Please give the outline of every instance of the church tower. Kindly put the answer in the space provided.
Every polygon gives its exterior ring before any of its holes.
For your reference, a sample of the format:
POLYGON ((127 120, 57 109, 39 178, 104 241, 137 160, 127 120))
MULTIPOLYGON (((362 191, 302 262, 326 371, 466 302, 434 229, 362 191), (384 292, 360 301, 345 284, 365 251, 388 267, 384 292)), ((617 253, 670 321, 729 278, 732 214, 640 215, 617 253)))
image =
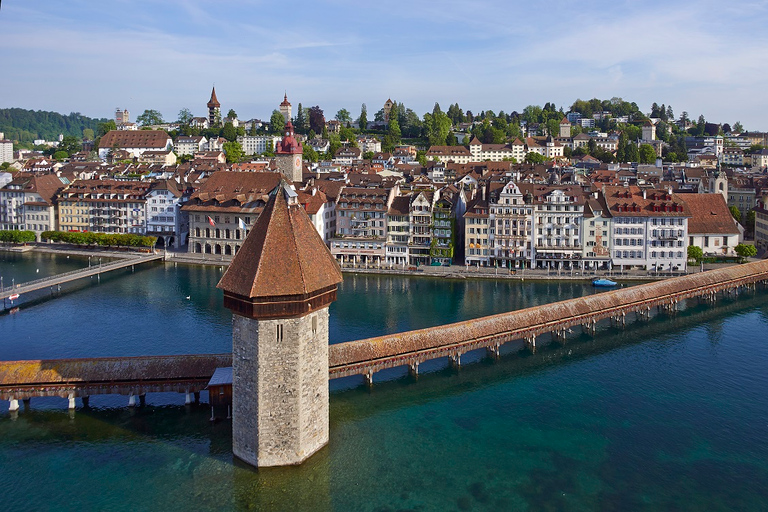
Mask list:
POLYGON ((329 435, 328 342, 329 305, 336 299, 337 286, 343 279, 338 265, 318 234, 291 186, 282 182, 273 192, 265 208, 217 286, 224 291, 224 306, 233 311, 233 451, 235 456, 256 467, 278 466, 299 464, 328 443, 329 435))
POLYGON ((292 118, 292 107, 291 103, 287 99, 287 92, 284 96, 284 100, 280 103, 279 110, 283 116, 286 123, 290 122, 292 118))
POLYGON ((208 116, 209 126, 212 127, 216 126, 220 123, 221 119, 220 109, 221 105, 216 97, 215 86, 212 89, 211 98, 207 104, 208 112, 208 116))
POLYGON ((276 160, 278 171, 282 173, 286 180, 292 183, 301 183, 303 180, 303 167, 302 163, 303 149, 301 144, 295 139, 293 124, 289 121, 286 124, 282 140, 275 149, 276 156, 276 160))

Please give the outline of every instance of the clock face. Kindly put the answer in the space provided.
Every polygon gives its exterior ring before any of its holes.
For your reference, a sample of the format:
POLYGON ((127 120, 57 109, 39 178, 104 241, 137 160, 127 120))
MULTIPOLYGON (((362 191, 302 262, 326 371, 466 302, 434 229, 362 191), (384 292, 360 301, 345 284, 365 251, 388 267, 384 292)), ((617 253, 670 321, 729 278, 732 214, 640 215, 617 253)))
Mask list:
POLYGON ((295 164, 297 167, 301 166, 301 157, 297 155, 295 158, 295 164))

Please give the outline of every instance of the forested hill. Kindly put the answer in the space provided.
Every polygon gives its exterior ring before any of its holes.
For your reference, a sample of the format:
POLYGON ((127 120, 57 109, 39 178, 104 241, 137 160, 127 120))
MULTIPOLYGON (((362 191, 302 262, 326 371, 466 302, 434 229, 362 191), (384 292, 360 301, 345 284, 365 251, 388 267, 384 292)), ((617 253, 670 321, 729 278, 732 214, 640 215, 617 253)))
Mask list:
POLYGON ((78 113, 71 113, 67 115, 46 111, 36 111, 17 108, 0 109, 0 132, 4 132, 6 139, 22 142, 31 142, 36 139, 57 140, 59 134, 75 136, 79 139, 83 138, 83 130, 87 128, 97 132, 99 124, 107 121, 107 119, 95 119, 83 116, 78 113))

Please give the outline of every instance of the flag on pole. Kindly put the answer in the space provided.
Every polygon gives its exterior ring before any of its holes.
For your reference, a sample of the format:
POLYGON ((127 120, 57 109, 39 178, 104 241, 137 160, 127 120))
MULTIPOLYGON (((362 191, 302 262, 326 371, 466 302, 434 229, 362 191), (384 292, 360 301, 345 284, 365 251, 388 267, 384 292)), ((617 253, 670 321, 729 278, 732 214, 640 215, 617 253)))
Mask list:
POLYGON ((247 227, 244 221, 240 218, 238 218, 238 225, 240 229, 245 230, 247 229, 247 227))
POLYGON ((213 219, 209 216, 207 218, 210 225, 215 227, 216 224, 215 223, 213 219))

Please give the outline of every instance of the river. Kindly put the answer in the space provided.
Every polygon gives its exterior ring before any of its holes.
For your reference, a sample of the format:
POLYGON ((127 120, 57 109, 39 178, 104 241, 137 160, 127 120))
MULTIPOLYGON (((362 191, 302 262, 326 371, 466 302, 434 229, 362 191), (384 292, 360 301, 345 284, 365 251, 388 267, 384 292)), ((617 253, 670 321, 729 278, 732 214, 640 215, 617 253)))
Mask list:
MULTIPOLYGON (((594 339, 574 334, 564 347, 548 346, 531 355, 512 346, 498 362, 481 359, 454 371, 438 360, 415 380, 393 370, 369 390, 354 378, 332 381, 330 444, 301 466, 254 471, 232 460, 230 423, 209 424, 206 406, 183 406, 183 397, 173 394, 148 395, 146 407, 128 409, 126 396, 92 396, 90 409, 68 414, 64 398, 37 399, 14 420, 0 402, 0 490, 8 510, 659 510, 765 510, 768 506, 768 296, 765 292, 708 306, 691 303, 685 311, 621 329, 604 326, 594 339)), ((221 306, 221 293, 214 289, 222 268, 155 263, 69 284, 53 299, 47 291, 23 298, 20 308, 0 314, 0 359, 16 359, 230 352, 230 313, 221 306)), ((347 274, 331 311, 331 343, 441 324, 596 292, 589 285, 567 282, 504 282, 347 274)), ((85 257, 0 253, 0 272, 6 285, 89 265, 85 257)))

